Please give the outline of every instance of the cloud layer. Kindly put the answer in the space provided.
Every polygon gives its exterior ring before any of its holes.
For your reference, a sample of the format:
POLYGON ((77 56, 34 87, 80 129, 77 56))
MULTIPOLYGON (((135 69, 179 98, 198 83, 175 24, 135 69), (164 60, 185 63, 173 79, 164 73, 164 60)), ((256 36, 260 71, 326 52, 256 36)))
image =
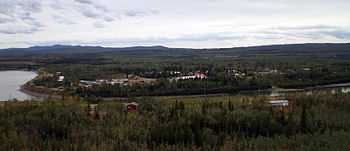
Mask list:
POLYGON ((117 1, 111 0, 0 0, 0 48, 17 47, 26 47, 34 45, 62 44, 116 46, 151 45, 164 45, 174 47, 225 47, 270 44, 291 43, 322 42, 350 42, 350 13, 348 9, 350 5, 349 0, 310 0, 306 1, 300 0, 289 1, 285 0, 181 0, 174 1, 166 0, 121 0, 117 1))
POLYGON ((42 11, 42 7, 40 2, 39 1, 31 0, 25 0, 21 1, 13 0, 4 0, 0 1, 0 33, 5 34, 30 34, 39 31, 43 25, 41 24, 39 20, 33 17, 34 14, 39 13, 42 11))

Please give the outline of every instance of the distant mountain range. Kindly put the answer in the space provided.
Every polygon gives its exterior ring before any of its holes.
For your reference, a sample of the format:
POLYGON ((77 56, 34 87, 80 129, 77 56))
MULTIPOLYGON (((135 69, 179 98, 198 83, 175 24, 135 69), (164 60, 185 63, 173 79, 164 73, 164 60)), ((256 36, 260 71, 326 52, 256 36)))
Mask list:
POLYGON ((309 43, 307 44, 296 44, 276 45, 260 46, 246 47, 224 48, 202 49, 176 48, 170 48, 162 46, 138 46, 134 47, 114 48, 105 47, 97 46, 76 46, 64 45, 42 46, 36 46, 28 48, 18 48, 0 49, 0 55, 21 55, 50 54, 70 55, 75 54, 94 54, 107 53, 130 55, 173 55, 177 56, 188 55, 211 55, 231 56, 254 55, 282 55, 280 56, 288 55, 306 55, 327 56, 350 57, 350 43, 309 43))

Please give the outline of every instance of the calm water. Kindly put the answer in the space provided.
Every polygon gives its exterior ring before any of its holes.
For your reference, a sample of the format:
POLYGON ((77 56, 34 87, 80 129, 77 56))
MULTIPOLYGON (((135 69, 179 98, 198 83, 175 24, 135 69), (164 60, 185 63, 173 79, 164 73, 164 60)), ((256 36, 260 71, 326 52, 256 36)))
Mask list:
POLYGON ((22 85, 34 78, 37 74, 35 72, 25 71, 0 71, 0 101, 6 101, 10 99, 26 100, 31 98, 30 96, 24 93, 23 93, 19 90, 21 85, 22 85))

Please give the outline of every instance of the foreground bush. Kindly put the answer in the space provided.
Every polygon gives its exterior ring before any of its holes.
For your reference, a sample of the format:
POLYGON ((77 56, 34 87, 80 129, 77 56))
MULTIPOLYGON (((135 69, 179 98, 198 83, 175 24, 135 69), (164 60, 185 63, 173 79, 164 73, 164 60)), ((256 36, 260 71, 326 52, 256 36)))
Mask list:
POLYGON ((268 151, 275 150, 318 150, 349 150, 350 128, 350 96, 342 94, 317 94, 313 96, 297 95, 289 96, 290 105, 287 112, 279 112, 266 105, 263 98, 238 99, 234 100, 206 101, 191 103, 179 100, 175 102, 157 101, 150 99, 139 100, 140 105, 137 113, 127 113, 123 104, 116 102, 100 102, 95 114, 90 113, 86 102, 74 101, 17 102, 2 103, 0 107, 0 150, 236 150, 264 150, 268 151))

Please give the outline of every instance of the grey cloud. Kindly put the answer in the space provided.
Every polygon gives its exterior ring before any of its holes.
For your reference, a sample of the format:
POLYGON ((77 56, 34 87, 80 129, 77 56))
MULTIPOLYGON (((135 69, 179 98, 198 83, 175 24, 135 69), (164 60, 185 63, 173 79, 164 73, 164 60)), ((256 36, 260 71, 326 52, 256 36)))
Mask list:
POLYGON ((155 10, 142 11, 128 10, 130 11, 125 11, 124 15, 130 17, 136 17, 141 16, 154 15, 159 13, 159 12, 155 10))
MULTIPOLYGON (((211 41, 243 41, 247 39, 273 40, 284 39, 288 41, 288 37, 301 38, 306 38, 312 40, 323 38, 325 36, 333 36, 331 37, 350 39, 350 31, 344 29, 340 31, 341 27, 335 27, 331 29, 338 29, 336 30, 327 32, 320 29, 328 29, 332 27, 325 27, 313 28, 310 26, 306 26, 304 27, 280 27, 279 30, 284 29, 284 32, 276 31, 276 28, 271 28, 265 29, 258 31, 234 32, 217 32, 201 34, 197 34, 183 35, 178 37, 168 38, 164 37, 148 38, 134 38, 112 39, 101 39, 97 41, 73 42, 70 43, 77 43, 89 45, 124 45, 124 44, 129 45, 148 45, 167 44, 177 42, 192 42, 197 43, 211 41), (305 32, 305 29, 314 30, 314 31, 305 32), (293 33, 299 28, 301 32, 293 33)), ((316 25, 312 27, 317 27, 316 25)))
POLYGON ((228 34, 224 33, 209 33, 205 34, 202 34, 184 35, 177 37, 171 38, 161 37, 153 38, 155 37, 145 38, 137 38, 109 39, 101 39, 97 41, 94 41, 80 42, 80 44, 93 45, 118 45, 120 44, 125 45, 123 44, 132 45, 153 45, 170 43, 177 42, 202 42, 214 40, 220 41, 225 40, 237 40, 247 38, 247 36, 246 35, 236 34, 235 35, 231 33, 228 34))
POLYGON ((26 16, 31 15, 34 13, 36 13, 41 12, 42 8, 42 6, 39 0, 3 0, 1 1, 0 2, 0 14, 13 17, 25 15, 26 16))
POLYGON ((336 26, 322 25, 314 25, 312 26, 307 26, 291 27, 282 27, 272 28, 270 29, 285 31, 303 31, 316 30, 320 31, 321 30, 333 30, 341 28, 336 26))
MULTIPOLYGON (((117 39, 119 38, 111 39, 100 39, 96 41, 79 41, 75 40, 57 41, 36 42, 30 45, 43 45, 64 44, 68 44, 72 45, 76 44, 83 45, 120 45, 118 44, 124 45, 124 44, 132 46, 133 45, 154 45, 170 43, 179 41, 181 42, 185 41, 186 42, 200 42, 212 40, 230 40, 234 39, 238 40, 239 39, 246 38, 245 36, 239 35, 224 35, 224 33, 218 33, 220 34, 213 33, 210 33, 206 34, 184 35, 183 36, 172 38, 159 37, 157 38, 129 38, 117 39)), ((101 25, 104 26, 103 23, 95 22, 94 25, 99 26, 101 25)), ((104 27, 100 27, 98 28, 102 28, 104 27)))
MULTIPOLYGON (((267 42, 270 40, 279 40, 283 39, 287 42, 289 41, 288 37, 307 38, 312 41, 322 38, 325 36, 330 36, 342 39, 346 39, 350 40, 350 31, 345 28, 339 27, 334 26, 333 31, 323 31, 320 29, 330 29, 328 28, 320 27, 318 32, 316 29, 318 28, 311 28, 312 27, 308 26, 303 27, 282 27, 278 29, 285 29, 285 32, 275 32, 276 28, 272 28, 264 29, 259 31, 235 32, 217 32, 201 34, 197 34, 183 35, 178 37, 168 38, 164 37, 134 38, 126 38, 118 39, 120 38, 110 39, 100 39, 97 41, 59 41, 43 42, 46 44, 71 44, 94 45, 114 46, 125 45, 130 45, 128 46, 137 45, 148 45, 169 44, 179 42, 185 43, 187 42, 194 43, 198 43, 212 41, 243 41, 247 39, 251 39, 266 40, 267 42), (297 28, 300 28, 302 32, 294 33, 297 28), (309 29, 314 31, 305 32, 304 28, 305 29, 309 29)), ((100 22, 95 22, 94 24, 96 28, 103 28, 104 24, 100 22)), ((304 42, 309 42, 307 41, 301 41, 304 42)))
POLYGON ((179 37, 171 39, 169 39, 167 40, 174 41, 193 41, 191 42, 202 41, 219 40, 225 40, 240 39, 245 38, 245 36, 238 33, 222 32, 218 33, 214 33, 200 34, 190 35, 186 35, 179 37))
POLYGON ((110 11, 106 6, 98 4, 95 4, 94 7, 98 10, 102 11, 103 12, 110 12, 110 11))
POLYGON ((0 14, 0 24, 8 23, 9 22, 13 22, 14 20, 14 19, 8 16, 7 16, 0 14))
POLYGON ((78 3, 82 5, 81 9, 82 8, 89 9, 93 9, 97 11, 104 12, 109 12, 108 8, 104 5, 100 3, 99 2, 99 1, 83 0, 74 0, 78 3))
POLYGON ((91 4, 94 3, 90 0, 75 0, 76 2, 86 4, 91 4))
POLYGON ((77 2, 79 7, 78 7, 77 11, 78 11, 84 16, 91 19, 95 19, 98 24, 94 23, 94 27, 99 28, 106 27, 105 23, 114 21, 117 19, 121 19, 124 17, 137 17, 150 15, 155 14, 159 13, 158 12, 153 10, 146 11, 140 10, 120 10, 110 9, 104 4, 99 1, 85 0, 75 0, 76 4, 77 2), (102 21, 104 25, 102 27, 102 21))
POLYGON ((42 11, 42 5, 40 0, 1 0, 0 3, 0 24, 1 26, 0 33, 7 34, 14 34, 19 33, 23 34, 32 33, 39 31, 42 26, 43 28, 43 25, 39 23, 37 19, 33 17, 34 14, 39 13, 42 11))
POLYGON ((29 34, 37 32, 42 30, 42 27, 44 27, 44 25, 37 21, 31 21, 33 22, 24 23, 23 25, 19 25, 16 23, 11 23, 3 25, 0 25, 0 33, 5 34, 29 34))
POLYGON ((0 33, 5 34, 29 34, 34 33, 40 31, 40 28, 38 28, 34 26, 32 27, 26 28, 20 27, 22 28, 12 28, 14 27, 6 28, 0 28, 0 33))
POLYGON ((114 18, 119 17, 115 15, 114 14, 114 13, 105 6, 101 4, 96 1, 86 0, 74 0, 81 5, 78 7, 78 11, 81 12, 82 15, 89 18, 103 20, 107 22, 111 22, 115 20, 114 18))
POLYGON ((85 17, 92 18, 99 18, 102 14, 92 9, 84 9, 86 10, 82 11, 82 13, 85 17))
POLYGON ((68 0, 51 0, 51 2, 48 6, 53 9, 56 10, 63 10, 68 7, 63 3, 68 0))
MULTIPOLYGON (((19 6, 21 7, 26 6, 28 5, 24 5, 29 3, 27 2, 31 2, 29 1, 23 1, 21 5, 21 1, 17 0, 3 0, 1 1, 0 2, 1 5, 0 6, 1 10, 0 8, 0 13, 5 13, 12 12, 14 8, 19 6)), ((23 7, 26 9, 29 7, 23 7)), ((36 2, 32 3, 35 4, 36 4, 36 2)), ((38 7, 33 7, 36 8, 38 7)))
POLYGON ((276 28, 270 28, 264 29, 257 31, 235 32, 218 32, 202 34, 183 35, 178 37, 172 38, 160 38, 128 39, 112 39, 103 41, 103 43, 111 44, 114 43, 133 43, 137 44, 141 43, 146 44, 169 43, 176 42, 196 42, 215 41, 236 40, 234 41, 240 40, 244 41, 246 39, 255 39, 276 40, 294 38, 298 39, 301 38, 305 38, 311 40, 316 40, 324 38, 330 36, 335 38, 340 39, 350 40, 350 32, 349 28, 340 27, 334 26, 328 26, 319 25, 315 26, 311 26, 291 27, 278 27, 279 31, 276 31, 276 28))
POLYGON ((52 17, 57 23, 62 24, 69 25, 76 24, 76 22, 70 20, 60 15, 52 15, 52 17))
POLYGON ((148 14, 148 12, 138 11, 127 11, 126 10, 125 15, 131 17, 142 16, 148 14))
POLYGON ((110 22, 111 22, 115 20, 114 18, 109 16, 105 16, 103 19, 105 20, 103 21, 110 22))
MULTIPOLYGON (((98 20, 100 21, 111 22, 115 20, 116 16, 110 15, 112 14, 110 10, 99 1, 85 0, 74 0, 72 4, 67 8, 72 8, 80 14, 85 17, 92 19, 98 20)), ((57 23, 70 25, 68 24, 75 24, 75 22, 70 19, 69 19, 64 16, 57 15, 53 15, 53 17, 57 23)), ((64 4, 64 0, 54 0, 54 3, 51 3, 50 7, 56 10, 61 10, 59 11, 66 9, 66 7, 62 4, 64 4)))
POLYGON ((254 32, 252 33, 255 35, 264 35, 264 37, 269 38, 277 38, 286 37, 303 38, 312 39, 314 40, 321 39, 325 37, 332 37, 338 39, 346 39, 350 40, 350 32, 349 28, 333 26, 320 25, 316 25, 314 26, 310 26, 290 27, 283 27, 269 28, 254 32))
POLYGON ((95 22, 94 25, 94 27, 99 28, 103 28, 107 26, 102 22, 95 22))
POLYGON ((86 0, 76 0, 74 1, 81 5, 81 7, 80 8, 83 15, 90 18, 102 19, 108 22, 114 21, 116 17, 117 18, 120 18, 120 16, 132 17, 149 15, 153 14, 157 14, 158 12, 154 10, 122 10, 124 11, 116 10, 112 10, 107 7, 106 4, 104 4, 98 1, 86 0))
POLYGON ((337 31, 333 31, 323 32, 323 34, 331 36, 339 39, 343 39, 350 40, 350 30, 344 31, 346 30, 335 30, 337 31))

